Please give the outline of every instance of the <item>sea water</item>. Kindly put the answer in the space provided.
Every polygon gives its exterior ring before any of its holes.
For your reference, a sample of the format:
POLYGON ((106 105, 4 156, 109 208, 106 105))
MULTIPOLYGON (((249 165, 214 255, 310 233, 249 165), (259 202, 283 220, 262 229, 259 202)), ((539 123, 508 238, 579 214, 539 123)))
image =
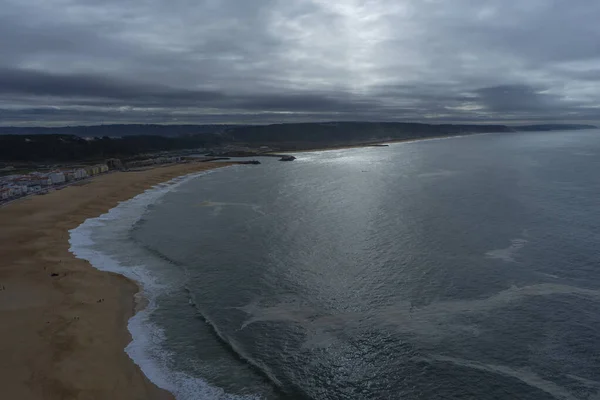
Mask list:
POLYGON ((394 144, 390 146, 295 154, 298 160, 287 164, 265 157, 261 165, 232 167, 190 176, 155 188, 72 230, 72 251, 100 269, 121 273, 139 282, 149 305, 128 323, 134 339, 125 351, 157 385, 174 393, 177 399, 465 399, 591 399, 600 396, 600 211, 600 131, 506 133, 394 144))

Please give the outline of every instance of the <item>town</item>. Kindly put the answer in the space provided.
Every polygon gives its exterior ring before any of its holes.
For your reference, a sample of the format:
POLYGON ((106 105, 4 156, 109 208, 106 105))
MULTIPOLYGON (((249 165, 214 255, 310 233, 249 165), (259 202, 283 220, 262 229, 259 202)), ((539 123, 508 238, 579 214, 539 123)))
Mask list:
POLYGON ((18 174, 8 175, 0 177, 0 204, 23 197, 34 194, 45 194, 52 190, 58 189, 75 182, 80 181, 93 176, 106 173, 110 170, 108 164, 96 164, 98 165, 84 166, 66 169, 56 169, 42 172, 36 171, 25 174, 18 174))
MULTIPOLYGON (((289 155, 272 153, 274 149, 264 145, 258 149, 241 146, 227 145, 210 149, 201 148, 149 154, 142 154, 123 160, 116 158, 108 159, 101 163, 90 165, 69 164, 61 165, 43 165, 39 164, 24 166, 4 164, 0 163, 0 206, 17 199, 32 195, 42 195, 54 190, 59 190, 65 187, 101 174, 117 171, 137 171, 169 164, 180 163, 222 161, 227 161, 233 158, 262 156, 267 157, 276 157, 283 161, 293 161, 296 157, 289 155)), ((256 160, 247 160, 245 161, 231 161, 237 164, 261 164, 256 160)))
POLYGON ((32 171, 24 173, 10 173, 20 171, 11 166, 0 169, 0 173, 8 174, 0 177, 0 205, 5 204, 11 201, 31 195, 42 195, 54 190, 59 190, 67 186, 90 178, 99 175, 108 173, 112 171, 133 171, 141 168, 186 161, 181 157, 156 157, 133 161, 124 164, 118 159, 109 159, 102 163, 91 165, 80 165, 61 167, 46 167, 42 170, 32 171))

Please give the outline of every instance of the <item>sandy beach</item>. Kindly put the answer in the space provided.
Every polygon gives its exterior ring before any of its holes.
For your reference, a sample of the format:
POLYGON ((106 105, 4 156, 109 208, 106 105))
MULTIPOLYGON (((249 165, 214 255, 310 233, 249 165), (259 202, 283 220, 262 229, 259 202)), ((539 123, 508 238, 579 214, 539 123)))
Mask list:
POLYGON ((159 389, 146 378, 123 350, 131 340, 126 323, 134 311, 134 294, 139 291, 135 283, 119 275, 98 271, 85 261, 77 259, 69 252, 69 230, 75 228, 88 218, 99 216, 124 201, 157 184, 185 174, 226 166, 226 163, 192 163, 168 166, 137 172, 118 172, 97 177, 90 181, 42 196, 35 196, 21 200, 0 209, 0 335, 0 398, 8 400, 52 399, 173 399, 170 394, 159 389))
POLYGON ((289 154, 306 153, 328 151, 351 149, 374 147, 384 148, 393 144, 432 140, 447 139, 466 136, 479 135, 487 135, 495 132, 491 132, 489 133, 456 134, 450 135, 444 135, 425 137, 389 140, 382 140, 370 142, 349 144, 332 145, 332 146, 312 148, 308 149, 288 150, 275 152, 275 154, 289 154))

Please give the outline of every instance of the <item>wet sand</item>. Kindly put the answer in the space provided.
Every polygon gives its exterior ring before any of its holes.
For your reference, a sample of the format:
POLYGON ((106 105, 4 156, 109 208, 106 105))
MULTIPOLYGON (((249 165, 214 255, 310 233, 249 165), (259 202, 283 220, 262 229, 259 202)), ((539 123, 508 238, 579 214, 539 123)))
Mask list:
POLYGON ((185 174, 226 166, 226 163, 189 163, 162 167, 136 172, 119 172, 96 177, 90 181, 41 196, 34 196, 13 203, 0 209, 0 398, 9 400, 45 399, 128 399, 172 399, 171 395, 152 384, 123 350, 131 340, 126 323, 134 311, 134 295, 139 291, 135 283, 119 275, 98 271, 85 261, 77 259, 69 252, 69 230, 75 228, 88 218, 99 216, 123 201, 129 199, 155 185, 185 174))

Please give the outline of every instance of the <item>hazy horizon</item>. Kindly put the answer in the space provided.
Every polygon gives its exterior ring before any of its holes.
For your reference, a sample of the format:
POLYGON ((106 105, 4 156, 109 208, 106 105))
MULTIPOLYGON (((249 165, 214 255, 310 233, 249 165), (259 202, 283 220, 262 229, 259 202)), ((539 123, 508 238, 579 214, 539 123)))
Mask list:
POLYGON ((202 0, 141 0, 93 2, 89 0, 0 0, 0 126, 63 126, 123 123, 192 124, 260 124, 297 122, 360 121, 526 125, 544 123, 600 123, 600 27, 595 19, 600 13, 600 3, 590 0, 576 2, 541 0, 523 1, 459 0, 453 2, 404 0, 259 0, 251 2, 202 0))
POLYGON ((28 122, 16 124, 8 124, 4 125, 0 123, 0 128, 40 128, 57 129, 64 128, 85 127, 130 125, 135 126, 145 125, 176 126, 239 126, 262 126, 282 124, 292 124, 296 123, 305 124, 324 124, 347 123, 414 123, 436 125, 450 124, 451 125, 499 125, 506 126, 510 128, 530 126, 553 125, 582 125, 599 126, 591 122, 580 123, 572 122, 547 122, 541 121, 537 123, 524 123, 488 122, 462 122, 444 121, 432 122, 410 121, 387 121, 389 120, 376 121, 364 120, 366 121, 341 120, 337 121, 329 120, 321 121, 276 122, 252 123, 237 122, 227 123, 203 123, 167 122, 163 123, 159 122, 142 122, 88 123, 65 124, 60 122, 52 123, 42 123, 28 122))

